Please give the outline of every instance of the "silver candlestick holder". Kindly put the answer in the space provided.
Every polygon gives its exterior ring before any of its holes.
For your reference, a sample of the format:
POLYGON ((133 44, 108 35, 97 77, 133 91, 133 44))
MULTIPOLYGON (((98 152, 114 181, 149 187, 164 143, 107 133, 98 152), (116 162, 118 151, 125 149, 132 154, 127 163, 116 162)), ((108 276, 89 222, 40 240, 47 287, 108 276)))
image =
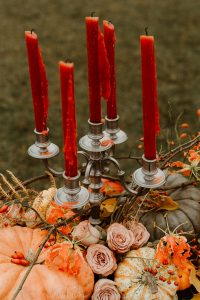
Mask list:
POLYGON ((90 222, 93 224, 101 224, 100 215, 100 204, 104 197, 100 190, 103 185, 101 180, 103 168, 102 162, 106 151, 112 147, 112 142, 111 144, 108 138, 108 143, 105 141, 103 131, 103 123, 93 123, 88 120, 89 128, 89 133, 80 139, 79 144, 82 149, 86 151, 86 153, 83 151, 79 152, 86 158, 87 162, 85 170, 85 175, 83 180, 83 184, 90 190, 89 202, 94 205, 91 212, 90 222))
POLYGON ((59 147, 51 142, 50 143, 49 136, 49 130, 47 127, 47 130, 42 132, 37 132, 36 129, 34 131, 36 138, 35 144, 31 145, 28 149, 28 154, 32 157, 39 159, 45 159, 50 158, 56 156, 59 152, 59 147))
POLYGON ((77 176, 73 177, 67 177, 63 171, 64 185, 64 186, 58 189, 55 195, 55 200, 58 205, 61 205, 66 204, 72 209, 82 209, 87 203, 89 199, 89 194, 88 190, 84 187, 80 185, 80 172, 78 172, 77 176))
POLYGON ((128 137, 126 133, 120 129, 119 124, 119 116, 116 117, 118 118, 113 119, 109 119, 106 115, 105 119, 106 123, 106 128, 104 132, 104 138, 107 139, 111 139, 114 144, 120 144, 124 142, 128 139, 128 137))
POLYGON ((138 169, 134 172, 132 177, 134 182, 138 185, 142 187, 149 188, 156 188, 164 184, 166 178, 165 174, 162 170, 157 167, 157 159, 151 160, 147 160, 143 154, 142 161, 142 167, 138 169))

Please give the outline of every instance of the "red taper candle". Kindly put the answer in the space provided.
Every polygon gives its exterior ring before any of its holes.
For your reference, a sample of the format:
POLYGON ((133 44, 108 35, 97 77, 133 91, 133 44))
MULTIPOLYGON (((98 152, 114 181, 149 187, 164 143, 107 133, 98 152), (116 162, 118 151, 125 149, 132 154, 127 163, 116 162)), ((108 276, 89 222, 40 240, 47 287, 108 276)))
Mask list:
POLYGON ((38 37, 34 32, 26 31, 25 33, 25 37, 28 55, 29 71, 31 85, 33 105, 34 109, 35 125, 37 132, 44 132, 47 128, 47 121, 49 104, 48 93, 48 80, 47 82, 45 67, 42 58, 41 52, 38 43, 38 37))
POLYGON ((104 35, 105 45, 106 47, 108 59, 110 67, 110 95, 107 102, 107 115, 108 119, 115 119, 117 116, 116 97, 116 74, 115 55, 115 41, 116 43, 115 31, 114 26, 111 22, 103 20, 104 35))
POLYGON ((63 124, 64 146, 64 151, 65 171, 65 175, 69 177, 73 177, 77 175, 78 171, 77 153, 76 136, 76 124, 75 107, 74 84, 74 67, 73 63, 66 63, 61 61, 59 62, 60 76, 60 83, 62 103, 62 118, 63 124))
POLYGON ((144 140, 144 155, 146 159, 152 160, 156 158, 156 135, 159 131, 159 116, 157 98, 157 89, 156 70, 155 53, 154 40, 154 36, 144 36, 144 35, 140 37, 141 53, 142 75, 142 87, 143 109, 143 118, 144 140))
POLYGON ((86 24, 87 46, 88 68, 88 75, 89 97, 89 117, 91 122, 94 123, 100 123, 101 121, 101 108, 100 85, 99 71, 98 54, 98 49, 99 27, 99 18, 97 17, 86 17, 86 24))

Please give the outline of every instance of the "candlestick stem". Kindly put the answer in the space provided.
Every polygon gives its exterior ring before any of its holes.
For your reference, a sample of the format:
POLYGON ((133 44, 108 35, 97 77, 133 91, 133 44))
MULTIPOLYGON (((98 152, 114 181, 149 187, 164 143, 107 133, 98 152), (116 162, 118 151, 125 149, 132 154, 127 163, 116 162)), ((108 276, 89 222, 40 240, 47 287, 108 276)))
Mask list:
MULTIPOLYGON (((85 176, 83 180, 83 184, 90 189, 90 193, 89 202, 94 205, 91 212, 90 222, 93 224, 101 224, 100 215, 100 204, 104 197, 100 190, 103 185, 101 180, 103 165, 102 167, 102 162, 104 155, 105 151, 112 147, 111 143, 106 144, 101 142, 104 136, 104 132, 103 134, 102 129, 103 123, 93 123, 88 120, 89 128, 89 133, 85 136, 80 139, 79 143, 81 148, 85 150, 87 154, 84 154, 84 157, 89 157, 86 167, 85 172, 85 176)), ((79 154, 83 154, 84 152, 79 154)))

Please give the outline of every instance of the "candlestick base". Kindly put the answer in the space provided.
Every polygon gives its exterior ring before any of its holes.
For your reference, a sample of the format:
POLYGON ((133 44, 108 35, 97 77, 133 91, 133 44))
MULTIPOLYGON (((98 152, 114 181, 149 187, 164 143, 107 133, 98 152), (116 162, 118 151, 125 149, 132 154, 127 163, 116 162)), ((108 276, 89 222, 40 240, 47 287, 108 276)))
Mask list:
POLYGON ((134 182, 138 185, 145 188, 156 188, 164 184, 166 178, 165 173, 156 166, 157 160, 148 160, 144 158, 144 155, 142 159, 143 166, 134 172, 132 177, 134 182))
POLYGON ((105 116, 106 124, 106 130, 102 133, 104 133, 104 137, 103 140, 107 139, 111 139, 114 144, 120 144, 124 142, 128 139, 128 137, 126 133, 120 129, 118 124, 119 122, 119 116, 116 116, 118 117, 114 119, 110 119, 106 117, 105 116))
POLYGON ((74 177, 67 177, 63 172, 63 177, 65 181, 65 185, 62 188, 58 189, 55 195, 55 200, 57 204, 61 206, 61 205, 66 204, 72 209, 79 209, 83 208, 88 201, 89 199, 89 193, 87 189, 83 187, 80 186, 80 181, 79 183, 80 176, 80 172, 78 172, 78 175, 74 177))
POLYGON ((108 139, 108 143, 107 145, 105 139, 100 139, 99 143, 92 143, 91 137, 90 139, 87 134, 79 140, 79 144, 81 148, 89 152, 103 152, 109 149, 112 145, 109 141, 109 138, 106 139, 107 141, 108 139))
POLYGON ((47 128, 48 129, 44 132, 37 132, 36 129, 34 131, 36 138, 35 144, 31 145, 28 149, 28 152, 29 156, 39 159, 45 159, 50 158, 56 156, 59 152, 59 147, 49 141, 49 129, 47 128))
POLYGON ((107 144, 104 138, 103 140, 104 136, 104 133, 103 135, 102 128, 103 124, 101 123, 93 123, 88 120, 89 128, 89 133, 81 138, 79 142, 80 147, 85 150, 89 152, 103 152, 111 148, 112 144, 108 138, 108 142, 107 144))
POLYGON ((56 203, 60 206, 64 204, 70 205, 69 206, 69 208, 74 209, 82 209, 84 205, 85 206, 88 201, 89 197, 89 193, 87 189, 83 187, 80 187, 80 191, 77 193, 75 197, 72 197, 68 195, 65 188, 63 187, 59 189, 58 189, 55 195, 55 199, 56 203))

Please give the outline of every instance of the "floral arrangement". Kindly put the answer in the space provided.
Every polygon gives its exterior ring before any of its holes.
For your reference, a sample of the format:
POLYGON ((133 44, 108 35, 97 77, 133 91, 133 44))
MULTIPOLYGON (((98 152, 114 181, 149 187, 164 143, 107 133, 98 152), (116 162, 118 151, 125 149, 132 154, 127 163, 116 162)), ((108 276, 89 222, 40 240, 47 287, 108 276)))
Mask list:
MULTIPOLYGON (((101 190, 105 197, 100 206, 101 217, 102 221, 101 225, 91 225, 90 220, 90 213, 92 206, 88 204, 80 211, 72 211, 69 205, 58 206, 54 200, 56 189, 55 179, 51 173, 47 172, 41 176, 22 182, 8 170, 9 178, 1 174, 0 197, 0 269, 1 273, 0 287, 3 283, 6 287, 0 289, 0 299, 10 300, 19 299, 34 299, 37 292, 37 299, 62 300, 75 300, 90 299, 94 300, 143 299, 177 299, 177 293, 192 287, 193 299, 200 299, 200 242, 199 237, 200 231, 199 220, 193 220, 190 225, 182 212, 181 221, 178 211, 183 211, 182 205, 188 205, 185 214, 195 205, 195 212, 200 213, 200 191, 199 187, 200 175, 200 139, 199 132, 196 136, 170 150, 166 154, 160 153, 160 164, 162 169, 166 169, 168 173, 167 181, 165 185, 155 190, 140 188, 138 194, 133 196, 128 195, 117 179, 108 175, 103 176, 103 186, 101 190), (50 178, 51 188, 39 192, 28 187, 34 182, 43 178, 50 178), (5 271, 5 264, 10 275, 14 274, 12 288, 5 284, 8 275, 5 271), (45 275, 45 282, 38 280, 38 272, 45 275), (165 221, 165 225, 158 221, 157 214, 162 215, 165 221), (176 161, 175 156, 182 154, 182 160, 176 161), (144 221, 146 214, 148 222, 144 221), (56 287, 52 288, 56 281, 56 287), (33 285, 37 291, 33 291, 33 285)), ((189 127, 182 124, 182 128, 189 127)), ((183 138, 182 132, 179 139, 183 138)))

